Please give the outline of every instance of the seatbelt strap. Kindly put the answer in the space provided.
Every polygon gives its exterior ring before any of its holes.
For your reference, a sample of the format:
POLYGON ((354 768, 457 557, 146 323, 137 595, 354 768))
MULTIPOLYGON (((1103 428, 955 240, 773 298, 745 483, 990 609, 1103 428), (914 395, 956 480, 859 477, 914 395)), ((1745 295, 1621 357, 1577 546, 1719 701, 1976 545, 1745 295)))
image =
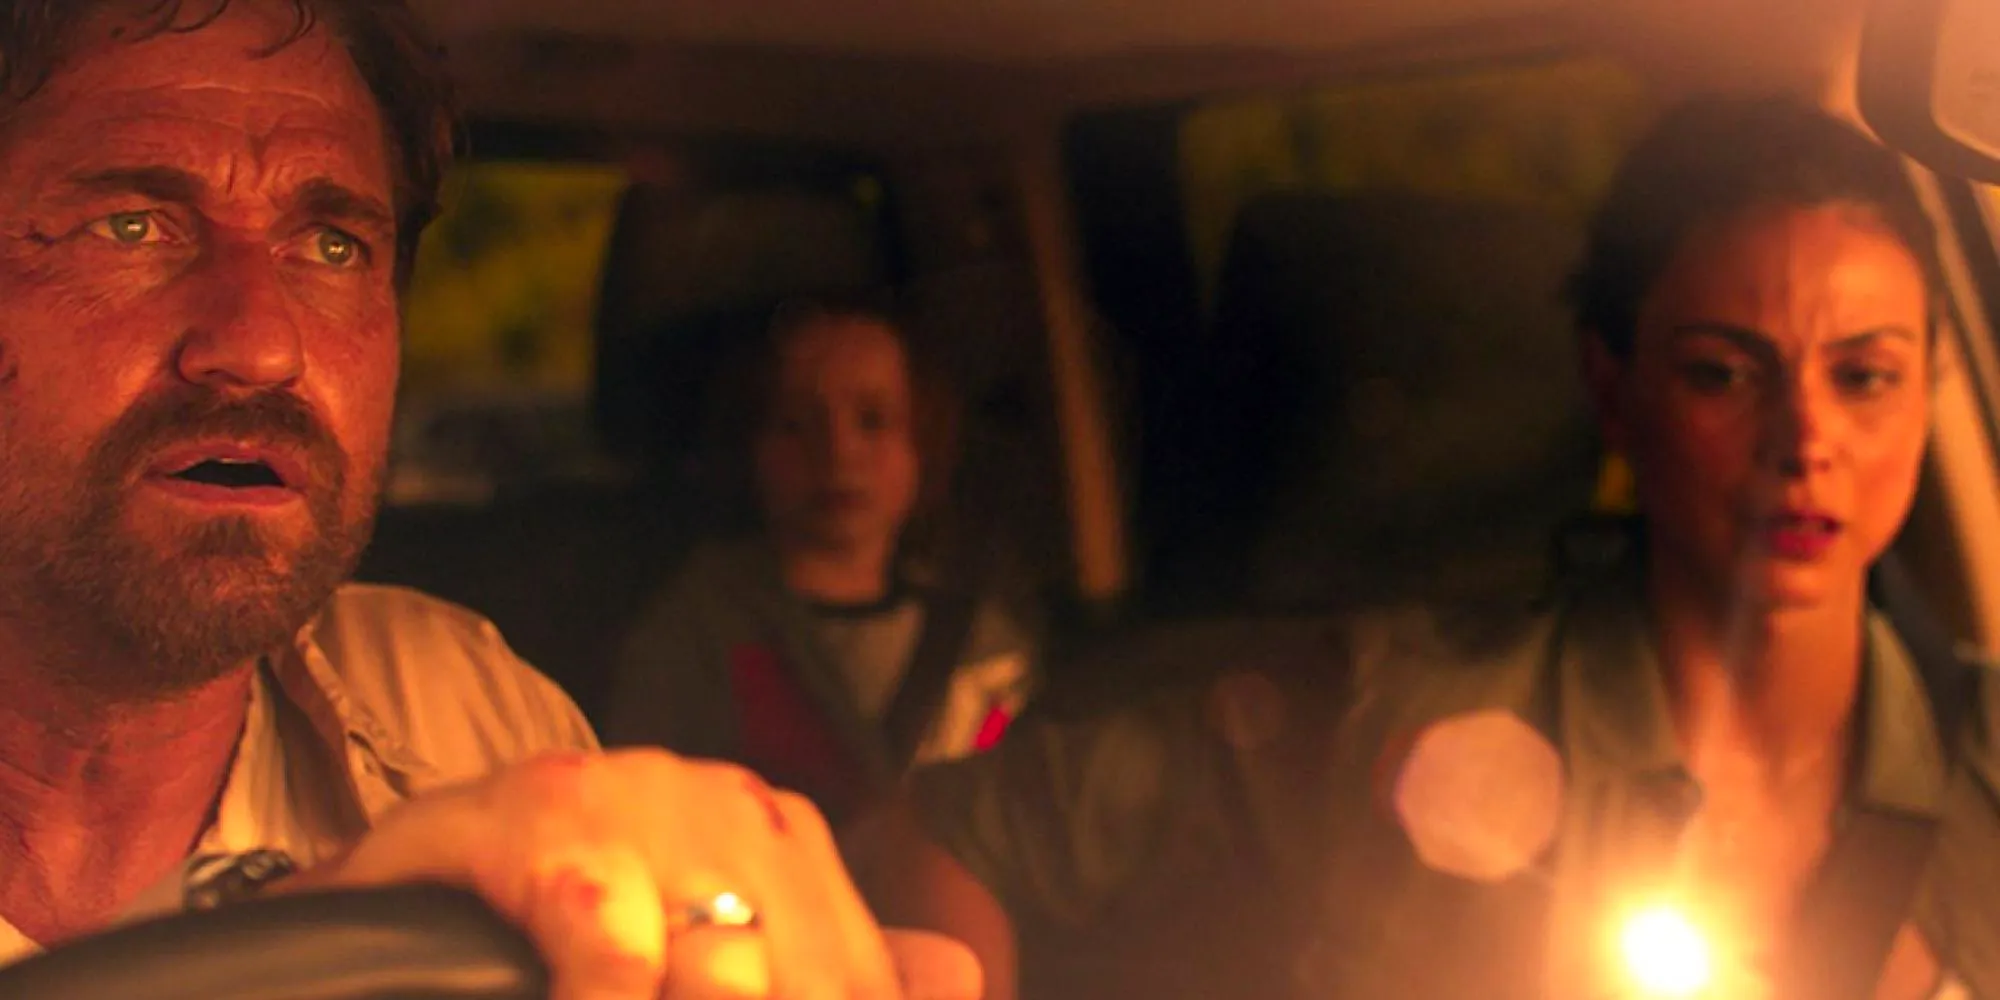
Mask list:
MULTIPOLYGON (((1776 972, 1780 996, 1788 1000, 1871 1000, 1897 935, 1907 921, 1932 854, 1939 824, 1934 818, 1867 809, 1855 814, 1837 835, 1818 876, 1805 893, 1793 939, 1776 972)), ((1870 581, 1872 600, 1891 620, 1917 668, 1927 694, 1947 768, 1954 765, 1969 707, 1975 703, 1976 668, 1960 659, 1950 638, 1910 583, 1892 555, 1880 561, 1870 581)))
POLYGON ((1880 559, 1870 577, 1870 600, 1891 621, 1914 663, 1926 692, 1948 765, 1955 760, 1959 747, 1958 740, 1976 702, 1977 684, 1980 668, 1961 657, 1951 632, 1939 621, 1910 578, 1908 572, 1893 554, 1880 559))
POLYGON ((1907 920, 1936 839, 1937 821, 1928 818, 1883 812, 1860 813, 1839 833, 1817 878, 1803 897, 1794 937, 1776 972, 1783 1000, 1869 1000, 1873 997, 1895 939, 1907 920))
MULTIPOLYGON (((885 711, 881 724, 893 782, 907 772, 936 720, 970 644, 979 601, 1000 563, 1004 532, 990 531, 966 539, 949 560, 955 571, 941 574, 942 579, 924 592, 924 619, 902 680, 885 711)), ((988 524, 1000 519, 983 517, 984 512, 976 508, 965 510, 967 524, 988 524)))
POLYGON ((947 588, 931 591, 923 601, 924 617, 905 675, 883 716, 882 725, 893 773, 900 776, 913 761, 949 691, 951 682, 970 640, 976 601, 958 589, 947 588))

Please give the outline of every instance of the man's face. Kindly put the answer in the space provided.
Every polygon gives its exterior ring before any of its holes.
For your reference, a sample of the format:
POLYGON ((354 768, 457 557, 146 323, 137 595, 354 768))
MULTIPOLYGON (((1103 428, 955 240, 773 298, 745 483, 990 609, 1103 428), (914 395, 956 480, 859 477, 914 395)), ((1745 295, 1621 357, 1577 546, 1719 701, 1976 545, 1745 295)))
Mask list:
POLYGON ((52 643, 113 650, 146 665, 142 675, 114 678, 131 689, 170 688, 200 681, 288 639, 350 570, 369 533, 387 443, 399 356, 390 161, 379 112, 349 58, 323 31, 261 56, 287 22, 271 5, 238 2, 214 25, 131 44, 108 40, 116 21, 102 21, 47 86, 0 123, 0 364, 0 616, 52 643))

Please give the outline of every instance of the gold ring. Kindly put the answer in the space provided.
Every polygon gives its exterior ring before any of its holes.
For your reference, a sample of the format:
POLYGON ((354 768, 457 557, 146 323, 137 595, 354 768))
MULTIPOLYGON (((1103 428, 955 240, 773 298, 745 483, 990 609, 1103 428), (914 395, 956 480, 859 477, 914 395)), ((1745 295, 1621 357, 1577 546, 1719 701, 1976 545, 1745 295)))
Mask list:
POLYGON ((756 909, 737 893, 725 891, 683 904, 678 911, 678 928, 688 930, 706 928, 733 929, 755 929, 761 924, 761 918, 756 909))

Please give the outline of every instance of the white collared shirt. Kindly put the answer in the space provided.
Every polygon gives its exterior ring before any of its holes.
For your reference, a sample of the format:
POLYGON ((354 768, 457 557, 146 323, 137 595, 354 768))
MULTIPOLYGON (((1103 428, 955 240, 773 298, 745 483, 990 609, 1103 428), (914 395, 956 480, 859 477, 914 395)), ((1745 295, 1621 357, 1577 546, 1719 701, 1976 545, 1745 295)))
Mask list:
MULTIPOLYGON (((255 677, 244 728, 212 822, 200 836, 188 860, 130 903, 121 922, 179 910, 190 863, 196 858, 269 850, 283 852, 303 867, 327 858, 348 844, 386 810, 423 790, 473 780, 514 761, 551 751, 596 749, 597 740, 578 709, 556 685, 519 660, 488 621, 461 607, 403 588, 353 584, 340 589, 289 650, 268 660, 255 677)), ((0 918, 0 966, 33 955, 40 947, 0 918)))

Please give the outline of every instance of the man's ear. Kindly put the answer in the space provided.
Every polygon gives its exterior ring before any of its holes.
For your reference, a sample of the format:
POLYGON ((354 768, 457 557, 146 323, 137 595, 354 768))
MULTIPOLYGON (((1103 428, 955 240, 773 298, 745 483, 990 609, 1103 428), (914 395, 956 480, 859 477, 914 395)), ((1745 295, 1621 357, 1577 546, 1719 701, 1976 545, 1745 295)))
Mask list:
POLYGON ((1583 376, 1604 447, 1613 452, 1628 453, 1629 429, 1625 419, 1624 395, 1627 360, 1616 355, 1596 331, 1585 331, 1581 338, 1583 376))

